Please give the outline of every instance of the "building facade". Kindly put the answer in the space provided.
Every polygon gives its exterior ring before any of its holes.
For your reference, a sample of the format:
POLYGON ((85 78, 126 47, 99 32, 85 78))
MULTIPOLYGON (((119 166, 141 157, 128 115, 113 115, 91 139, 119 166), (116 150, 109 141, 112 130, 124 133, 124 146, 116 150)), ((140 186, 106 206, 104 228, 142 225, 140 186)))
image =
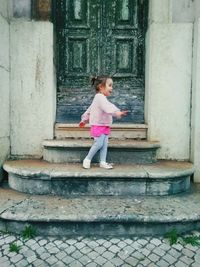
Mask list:
MULTIPOLYGON (((118 74, 115 79, 120 83, 115 85, 119 89, 122 83, 127 83, 127 88, 131 79, 127 69, 131 66, 132 70, 144 74, 135 76, 143 79, 144 83, 142 96, 143 102, 142 109, 135 100, 140 98, 140 92, 135 98, 131 97, 139 90, 134 85, 140 82, 133 80, 132 86, 136 89, 127 93, 125 97, 132 100, 137 109, 138 120, 130 119, 127 123, 145 123, 148 128, 147 137, 148 141, 159 141, 161 145, 158 155, 158 159, 169 159, 193 162, 195 167, 194 182, 200 182, 200 122, 198 118, 200 113, 200 79, 198 74, 200 66, 200 5, 198 0, 152 0, 128 1, 119 1, 124 12, 119 14, 120 19, 128 22, 129 14, 133 3, 138 3, 148 8, 145 14, 146 18, 145 38, 141 38, 145 53, 141 57, 143 61, 134 68, 134 61, 129 60, 132 52, 128 47, 134 47, 131 40, 136 31, 125 32, 118 37, 119 45, 118 56, 119 60, 112 67, 111 73, 118 74), (121 76, 121 69, 127 74, 125 78, 121 76), (142 63, 144 72, 137 70, 142 63)), ((58 99, 70 99, 69 93, 61 90, 58 85, 59 76, 67 79, 66 84, 70 81, 69 76, 73 73, 71 80, 78 84, 81 78, 76 81, 77 77, 75 67, 81 72, 81 68, 87 68, 89 60, 86 52, 88 51, 83 38, 78 38, 76 43, 72 42, 76 36, 70 39, 68 46, 63 48, 66 53, 73 50, 76 55, 84 52, 86 56, 81 62, 81 55, 76 61, 71 52, 68 57, 68 63, 62 63, 62 52, 60 58, 57 50, 59 41, 58 30, 59 19, 56 13, 55 1, 25 0, 0 1, 0 80, 1 102, 0 109, 1 115, 0 120, 1 124, 0 131, 0 167, 8 157, 17 158, 40 158, 42 154, 42 143, 44 139, 53 139, 55 124, 62 116, 62 103, 58 99), (59 74, 59 66, 69 65, 70 73, 59 74)), ((74 17, 81 18, 80 13, 85 4, 91 1, 74 0, 74 17)), ((102 60, 102 70, 106 72, 106 66, 110 66, 109 62, 102 60)), ((98 38, 106 38, 112 34, 103 35, 105 31, 100 31, 98 38)), ((118 102, 123 102, 123 94, 115 96, 118 102)), ((79 91, 73 90, 74 96, 79 96, 79 91)), ((64 31, 69 35, 70 27, 64 31)), ((95 32, 96 27, 90 34, 90 38, 95 32)), ((109 19, 107 24, 101 27, 109 27, 109 19)), ((99 72, 95 69, 90 74, 99 72)), ((128 105, 132 111, 131 101, 128 105)), ((136 111, 133 107, 133 118, 136 111)), ((102 58, 105 50, 101 50, 102 58)), ((91 66, 99 65, 92 62, 91 66)), ((78 117, 73 121, 78 123, 78 117)), ((131 28, 127 26, 119 29, 131 28)), ((80 103, 85 100, 81 97, 80 103)), ((1 178, 4 174, 2 168, 1 178)), ((60 71, 65 71, 64 66, 60 71)), ((73 112, 73 106, 69 107, 73 112)), ((63 118, 68 122, 69 118, 63 118)), ((100 5, 102 1, 97 1, 100 5)), ((106 1, 111 3, 116 1, 106 1)), ((96 24, 98 29, 98 20, 96 24)), ((70 100, 70 104, 74 101, 70 100)))

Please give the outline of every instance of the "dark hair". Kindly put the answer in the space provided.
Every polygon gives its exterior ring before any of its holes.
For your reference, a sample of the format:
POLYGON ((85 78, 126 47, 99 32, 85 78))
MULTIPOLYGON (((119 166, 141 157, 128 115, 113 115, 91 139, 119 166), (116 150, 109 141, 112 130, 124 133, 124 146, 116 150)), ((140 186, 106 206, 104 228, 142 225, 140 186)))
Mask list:
POLYGON ((95 76, 91 78, 91 81, 92 87, 93 85, 97 93, 98 91, 99 93, 99 86, 101 85, 105 86, 106 84, 107 79, 111 79, 111 77, 107 75, 104 75, 100 76, 95 76))

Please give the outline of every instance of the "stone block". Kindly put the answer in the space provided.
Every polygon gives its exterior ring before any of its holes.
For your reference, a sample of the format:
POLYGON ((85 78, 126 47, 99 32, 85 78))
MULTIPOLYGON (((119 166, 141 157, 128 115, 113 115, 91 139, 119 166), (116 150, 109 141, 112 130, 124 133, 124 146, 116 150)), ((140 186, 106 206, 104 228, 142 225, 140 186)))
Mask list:
POLYGON ((12 130, 11 135, 12 149, 11 154, 21 156, 28 155, 41 157, 42 153, 42 149, 41 144, 44 139, 49 137, 52 138, 53 134, 56 105, 56 90, 54 82, 53 61, 53 25, 49 22, 42 22, 15 20, 11 22, 11 46, 10 53, 12 73, 11 74, 11 120, 12 130))
POLYGON ((199 118, 200 110, 200 79, 199 75, 200 71, 200 19, 196 21, 194 29, 194 51, 193 62, 193 66, 194 74, 193 72, 192 91, 192 106, 191 127, 191 159, 194 164, 195 168, 194 181, 200 183, 200 130, 200 122, 199 118))
POLYGON ((192 22, 194 21, 195 13, 195 5, 196 5, 194 0, 173 0, 172 3, 172 22, 179 23, 192 22))
POLYGON ((158 158, 163 159, 171 159, 184 160, 189 159, 190 153, 190 111, 192 67, 192 40, 193 24, 191 23, 180 24, 176 23, 170 24, 154 23, 150 25, 147 39, 149 41, 147 54, 146 75, 146 115, 148 126, 148 140, 159 140, 161 147, 158 153, 158 158))
POLYGON ((4 17, 0 16, 0 41, 1 39, 0 46, 0 67, 4 68, 5 70, 9 71, 9 24, 7 20, 4 17))
POLYGON ((51 182, 49 177, 48 176, 46 180, 44 176, 43 178, 45 179, 33 179, 26 176, 27 177, 18 176, 20 175, 11 174, 9 177, 9 184, 11 188, 15 188, 18 191, 22 192, 26 192, 30 194, 47 194, 51 193, 51 182))
POLYGON ((148 179, 147 182, 147 189, 146 194, 149 195, 171 195, 179 193, 188 191, 190 188, 190 177, 186 176, 187 177, 175 178, 169 178, 166 182, 166 180, 159 179, 156 181, 152 181, 152 179, 148 179))
POLYGON ((171 14, 172 12, 170 2, 169 0, 161 0, 163 1, 157 0, 153 0, 149 1, 149 10, 150 22, 161 23, 167 23, 171 22, 171 14))
MULTIPOLYGON (((10 96, 9 87, 9 72, 3 68, 0 67, 0 91, 1 101, 2 99, 0 106, 0 114, 4 114, 1 116, 0 117, 0 126, 1 124, 0 131, 0 138, 2 138, 9 137, 10 133, 10 105, 9 100, 10 96)), ((0 152, 1 155, 2 151, 2 149, 0 152)))
POLYGON ((141 179, 139 181, 133 179, 131 180, 123 179, 123 176, 121 179, 107 178, 106 179, 102 178, 96 178, 98 179, 92 178, 80 179, 71 177, 73 178, 67 179, 63 179, 59 181, 56 179, 52 179, 51 186, 52 191, 51 193, 56 195, 67 196, 79 196, 83 195, 84 196, 96 195, 103 196, 101 195, 114 196, 128 196, 141 195, 145 195, 146 187, 146 181, 141 179))
POLYGON ((7 1, 3 0, 0 0, 0 17, 1 15, 5 18, 8 18, 9 11, 8 10, 10 6, 10 0, 5 0, 7 1))

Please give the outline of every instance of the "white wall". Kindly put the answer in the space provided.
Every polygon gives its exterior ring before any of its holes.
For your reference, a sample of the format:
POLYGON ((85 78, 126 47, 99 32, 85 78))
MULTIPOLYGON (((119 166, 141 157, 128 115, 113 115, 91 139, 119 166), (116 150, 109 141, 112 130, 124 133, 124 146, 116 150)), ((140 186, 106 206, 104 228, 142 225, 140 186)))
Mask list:
POLYGON ((181 0, 177 2, 176 0, 150 0, 149 28, 147 35, 147 41, 146 45, 147 49, 146 62, 146 82, 145 105, 145 119, 148 124, 148 140, 158 140, 161 144, 161 148, 157 157, 164 159, 169 159, 188 160, 190 157, 190 118, 192 63, 192 55, 193 23, 183 23, 184 19, 186 22, 192 18, 191 13, 188 15, 188 10, 195 8, 190 0, 181 0), (187 10, 186 14, 179 17, 179 10, 187 10), (172 23, 178 19, 180 23, 172 23))
POLYGON ((145 113, 146 121, 148 124, 148 140, 158 140, 161 144, 161 148, 157 156, 162 159, 175 159, 182 160, 189 159, 190 155, 190 99, 191 90, 192 38, 193 24, 187 23, 188 24, 162 23, 152 23, 149 27, 147 42, 147 48, 146 76, 145 113))
POLYGON ((54 123, 55 119, 56 99, 56 92, 53 69, 53 25, 49 22, 43 22, 29 21, 21 19, 16 19, 11 22, 11 47, 10 51, 11 55, 11 152, 12 156, 27 157, 42 157, 42 149, 41 145, 43 140, 47 138, 53 138, 54 123))
POLYGON ((167 23, 171 22, 172 18, 172 14, 171 3, 172 0, 149 0, 149 25, 152 23, 167 23))
POLYGON ((195 182, 200 182, 200 74, 200 23, 200 19, 199 19, 195 22, 194 39, 193 61, 193 71, 192 92, 192 122, 191 149, 191 157, 193 164, 194 162, 195 170, 194 178, 195 182))
POLYGON ((195 5, 195 1, 193 0, 172 0, 172 22, 176 22, 174 23, 180 22, 178 23, 193 22, 194 20, 195 10, 196 6, 195 5))
POLYGON ((10 128, 9 105, 9 99, 10 95, 9 90, 9 77, 10 73, 9 58, 9 24, 8 20, 9 14, 8 10, 9 8, 7 1, 0 0, 0 115, 0 170, 0 181, 3 177, 2 165, 5 159, 9 156, 10 150, 10 128))
POLYGON ((148 139, 156 139, 160 141, 162 147, 159 154, 160 158, 184 159, 191 160, 194 164, 195 169, 194 182, 200 182, 200 121, 199 117, 200 111, 200 80, 199 76, 200 70, 200 4, 199 0, 150 0, 149 27, 147 38, 146 85, 146 96, 145 107, 146 121, 149 127, 148 139))

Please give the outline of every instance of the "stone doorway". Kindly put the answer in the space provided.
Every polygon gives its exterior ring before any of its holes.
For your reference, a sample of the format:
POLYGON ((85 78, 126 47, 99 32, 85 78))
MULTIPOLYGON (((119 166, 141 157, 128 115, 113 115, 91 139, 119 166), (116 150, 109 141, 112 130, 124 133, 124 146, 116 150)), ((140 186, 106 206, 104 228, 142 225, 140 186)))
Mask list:
POLYGON ((57 75, 57 110, 56 123, 71 123, 80 121, 80 116, 90 103, 95 93, 91 87, 90 80, 90 76, 104 74, 113 76, 114 86, 113 95, 110 100, 122 109, 127 109, 130 111, 128 116, 122 120, 125 123, 144 123, 144 95, 145 79, 144 75, 145 57, 145 35, 147 27, 148 9, 148 1, 138 0, 133 1, 129 0, 61 0, 59 1, 54 1, 54 15, 55 21, 56 43, 57 75))

